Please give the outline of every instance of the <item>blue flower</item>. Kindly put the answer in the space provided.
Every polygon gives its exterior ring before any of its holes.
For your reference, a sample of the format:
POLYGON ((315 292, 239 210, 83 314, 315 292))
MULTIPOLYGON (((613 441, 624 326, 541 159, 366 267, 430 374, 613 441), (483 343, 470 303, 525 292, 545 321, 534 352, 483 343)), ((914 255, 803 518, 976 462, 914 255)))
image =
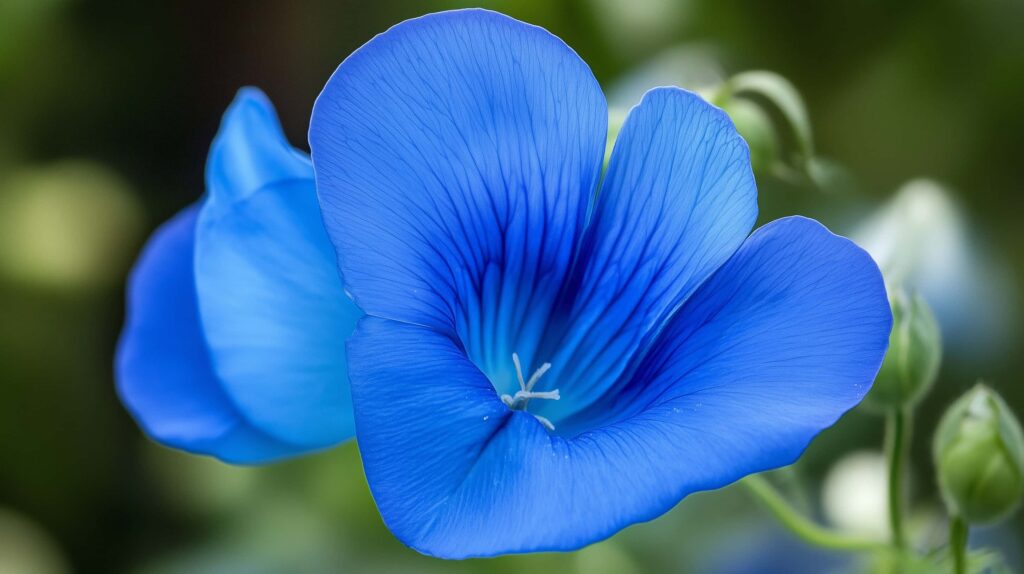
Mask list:
POLYGON ((361 314, 344 293, 333 251, 322 223, 309 158, 287 144, 269 100, 256 89, 244 89, 230 107, 210 151, 207 169, 207 193, 199 205, 188 207, 154 233, 143 252, 129 280, 127 315, 116 358, 117 389, 125 405, 150 436, 166 445, 238 463, 264 462, 327 447, 351 437, 353 428, 344 343, 361 314))
POLYGON ((324 221, 350 294, 365 312, 347 346, 357 437, 369 483, 385 522, 402 541, 423 553, 454 558, 514 552, 575 549, 611 535, 629 524, 658 517, 691 492, 722 487, 745 475, 793 463, 814 436, 860 401, 869 388, 886 350, 891 317, 880 272, 867 253, 811 220, 795 217, 769 223, 750 235, 757 215, 755 184, 745 144, 725 113, 680 88, 651 90, 629 114, 600 185, 607 119, 606 100, 588 67, 570 48, 546 31, 488 11, 470 10, 434 14, 400 24, 370 41, 341 64, 317 101, 309 129, 312 155, 324 221))

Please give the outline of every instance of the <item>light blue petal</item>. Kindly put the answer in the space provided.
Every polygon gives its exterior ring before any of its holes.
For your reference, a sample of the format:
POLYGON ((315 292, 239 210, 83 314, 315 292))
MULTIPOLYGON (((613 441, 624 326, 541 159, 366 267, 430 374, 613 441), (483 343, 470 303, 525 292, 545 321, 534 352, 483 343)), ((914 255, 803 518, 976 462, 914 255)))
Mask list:
POLYGON ((564 330, 549 329, 543 355, 554 366, 547 377, 558 385, 563 400, 541 404, 535 411, 557 420, 597 399, 619 378, 634 354, 643 349, 671 313, 742 244, 757 218, 757 194, 746 145, 725 113, 694 94, 674 87, 651 90, 630 113, 617 140, 579 258, 573 296, 561 310, 564 330))
POLYGON ((228 210, 232 204, 271 184, 298 179, 312 179, 312 168, 308 155, 293 148, 287 141, 272 105, 266 95, 257 88, 247 87, 240 90, 224 116, 216 140, 211 148, 206 165, 207 209, 228 210))
POLYGON ((310 140, 325 223, 338 252, 347 287, 367 314, 435 328, 458 337, 499 388, 510 389, 515 385, 511 353, 518 352, 529 365, 569 268, 600 171, 607 126, 607 108, 602 92, 588 67, 569 47, 546 31, 486 10, 464 10, 429 15, 401 23, 370 41, 341 64, 318 99, 311 119, 310 140))
POLYGON ((223 392, 213 370, 199 321, 193 270, 193 253, 197 208, 191 206, 162 226, 148 242, 135 266, 128 282, 126 322, 118 346, 116 359, 117 389, 122 401, 148 435, 165 445, 234 462, 245 463, 261 462, 286 456, 291 448, 250 426, 223 392))
POLYGON ((460 345, 436 330, 371 317, 364 318, 348 346, 361 451, 368 480, 385 522, 402 541, 424 553, 451 558, 546 550, 572 550, 612 535, 625 526, 657 517, 691 492, 721 487, 747 474, 792 463, 815 435, 858 402, 869 388, 886 348, 891 319, 880 272, 865 252, 807 219, 786 219, 767 226, 756 233, 680 310, 637 371, 637 378, 602 407, 612 408, 622 400, 625 413, 607 424, 564 437, 550 434, 527 412, 506 410, 484 375, 469 361, 460 345))
POLYGON ((352 437, 353 425, 344 343, 361 314, 346 295, 337 268, 334 251, 323 227, 310 164, 287 144, 268 101, 244 90, 229 110, 210 153, 211 201, 202 207, 197 230, 195 265, 201 317, 214 368, 224 389, 246 419, 266 433, 301 450, 321 449, 352 437))

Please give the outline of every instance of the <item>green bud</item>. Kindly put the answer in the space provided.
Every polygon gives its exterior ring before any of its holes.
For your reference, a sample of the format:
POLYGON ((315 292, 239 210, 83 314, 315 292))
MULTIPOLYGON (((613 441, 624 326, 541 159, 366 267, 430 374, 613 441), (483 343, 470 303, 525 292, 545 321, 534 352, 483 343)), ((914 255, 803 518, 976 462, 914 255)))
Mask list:
POLYGON ((941 361, 942 347, 940 330, 935 316, 923 298, 916 294, 911 297, 898 289, 890 299, 893 315, 893 325, 889 341, 889 348, 874 384, 867 397, 867 403, 877 407, 890 408, 914 405, 932 388, 937 377, 941 361))
POLYGON ((719 90, 714 100, 720 105, 739 97, 752 98, 765 103, 776 110, 782 119, 782 128, 788 130, 795 145, 795 151, 803 161, 815 156, 808 111, 796 87, 784 77, 769 71, 756 70, 739 73, 728 79, 719 90))
POLYGON ((934 456, 939 485, 947 507, 952 515, 959 516, 969 523, 993 522, 1007 515, 1015 509, 1024 494, 1024 435, 1018 422, 1002 398, 986 386, 979 383, 951 406, 940 421, 934 444, 934 456))
POLYGON ((750 160, 753 171, 758 174, 768 171, 778 159, 779 150, 778 140, 772 120, 767 112, 756 103, 748 99, 733 98, 723 103, 723 110, 730 116, 738 131, 747 143, 750 150, 750 160))
POLYGON ((758 175, 770 173, 775 176, 796 181, 810 177, 811 160, 815 157, 809 118, 806 107, 795 86, 780 75, 766 71, 748 71, 734 75, 719 86, 711 98, 712 103, 720 106, 730 115, 750 149, 752 169, 758 175))

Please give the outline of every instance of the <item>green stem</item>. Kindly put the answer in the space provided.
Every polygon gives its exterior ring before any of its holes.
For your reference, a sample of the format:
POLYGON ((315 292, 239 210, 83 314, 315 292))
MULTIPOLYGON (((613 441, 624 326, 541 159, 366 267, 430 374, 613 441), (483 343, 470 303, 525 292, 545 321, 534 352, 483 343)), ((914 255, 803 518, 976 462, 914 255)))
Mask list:
POLYGON ((958 516, 951 518, 950 525, 950 538, 949 545, 953 560, 955 574, 966 574, 967 568, 966 552, 968 536, 968 525, 958 516))
POLYGON ((903 525, 903 474, 905 463, 907 446, 909 442, 911 425, 911 415, 908 409, 897 408, 891 410, 887 416, 886 437, 889 467, 888 490, 889 514, 893 545, 900 550, 906 546, 903 525))
POLYGON ((751 475, 741 481, 752 495, 759 500, 782 525, 804 541, 814 546, 836 550, 849 551, 868 551, 886 549, 886 545, 875 541, 852 537, 838 533, 815 523, 795 510, 784 498, 762 475, 751 475))

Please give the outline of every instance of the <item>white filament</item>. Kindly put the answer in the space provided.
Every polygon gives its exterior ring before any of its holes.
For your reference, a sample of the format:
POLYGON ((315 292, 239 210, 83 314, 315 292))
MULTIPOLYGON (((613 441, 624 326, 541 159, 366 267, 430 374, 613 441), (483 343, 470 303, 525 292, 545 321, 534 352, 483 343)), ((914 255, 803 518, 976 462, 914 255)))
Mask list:
MULTIPOLYGON (((524 379, 521 363, 517 353, 512 353, 512 359, 516 369, 516 374, 520 389, 513 395, 505 394, 501 395, 502 402, 512 410, 526 410, 529 400, 534 399, 561 400, 559 390, 541 391, 536 392, 532 390, 542 376, 550 370, 551 364, 547 362, 543 363, 532 375, 528 380, 524 379)), ((538 415, 533 416, 546 428, 551 432, 555 428, 549 419, 538 415)))

